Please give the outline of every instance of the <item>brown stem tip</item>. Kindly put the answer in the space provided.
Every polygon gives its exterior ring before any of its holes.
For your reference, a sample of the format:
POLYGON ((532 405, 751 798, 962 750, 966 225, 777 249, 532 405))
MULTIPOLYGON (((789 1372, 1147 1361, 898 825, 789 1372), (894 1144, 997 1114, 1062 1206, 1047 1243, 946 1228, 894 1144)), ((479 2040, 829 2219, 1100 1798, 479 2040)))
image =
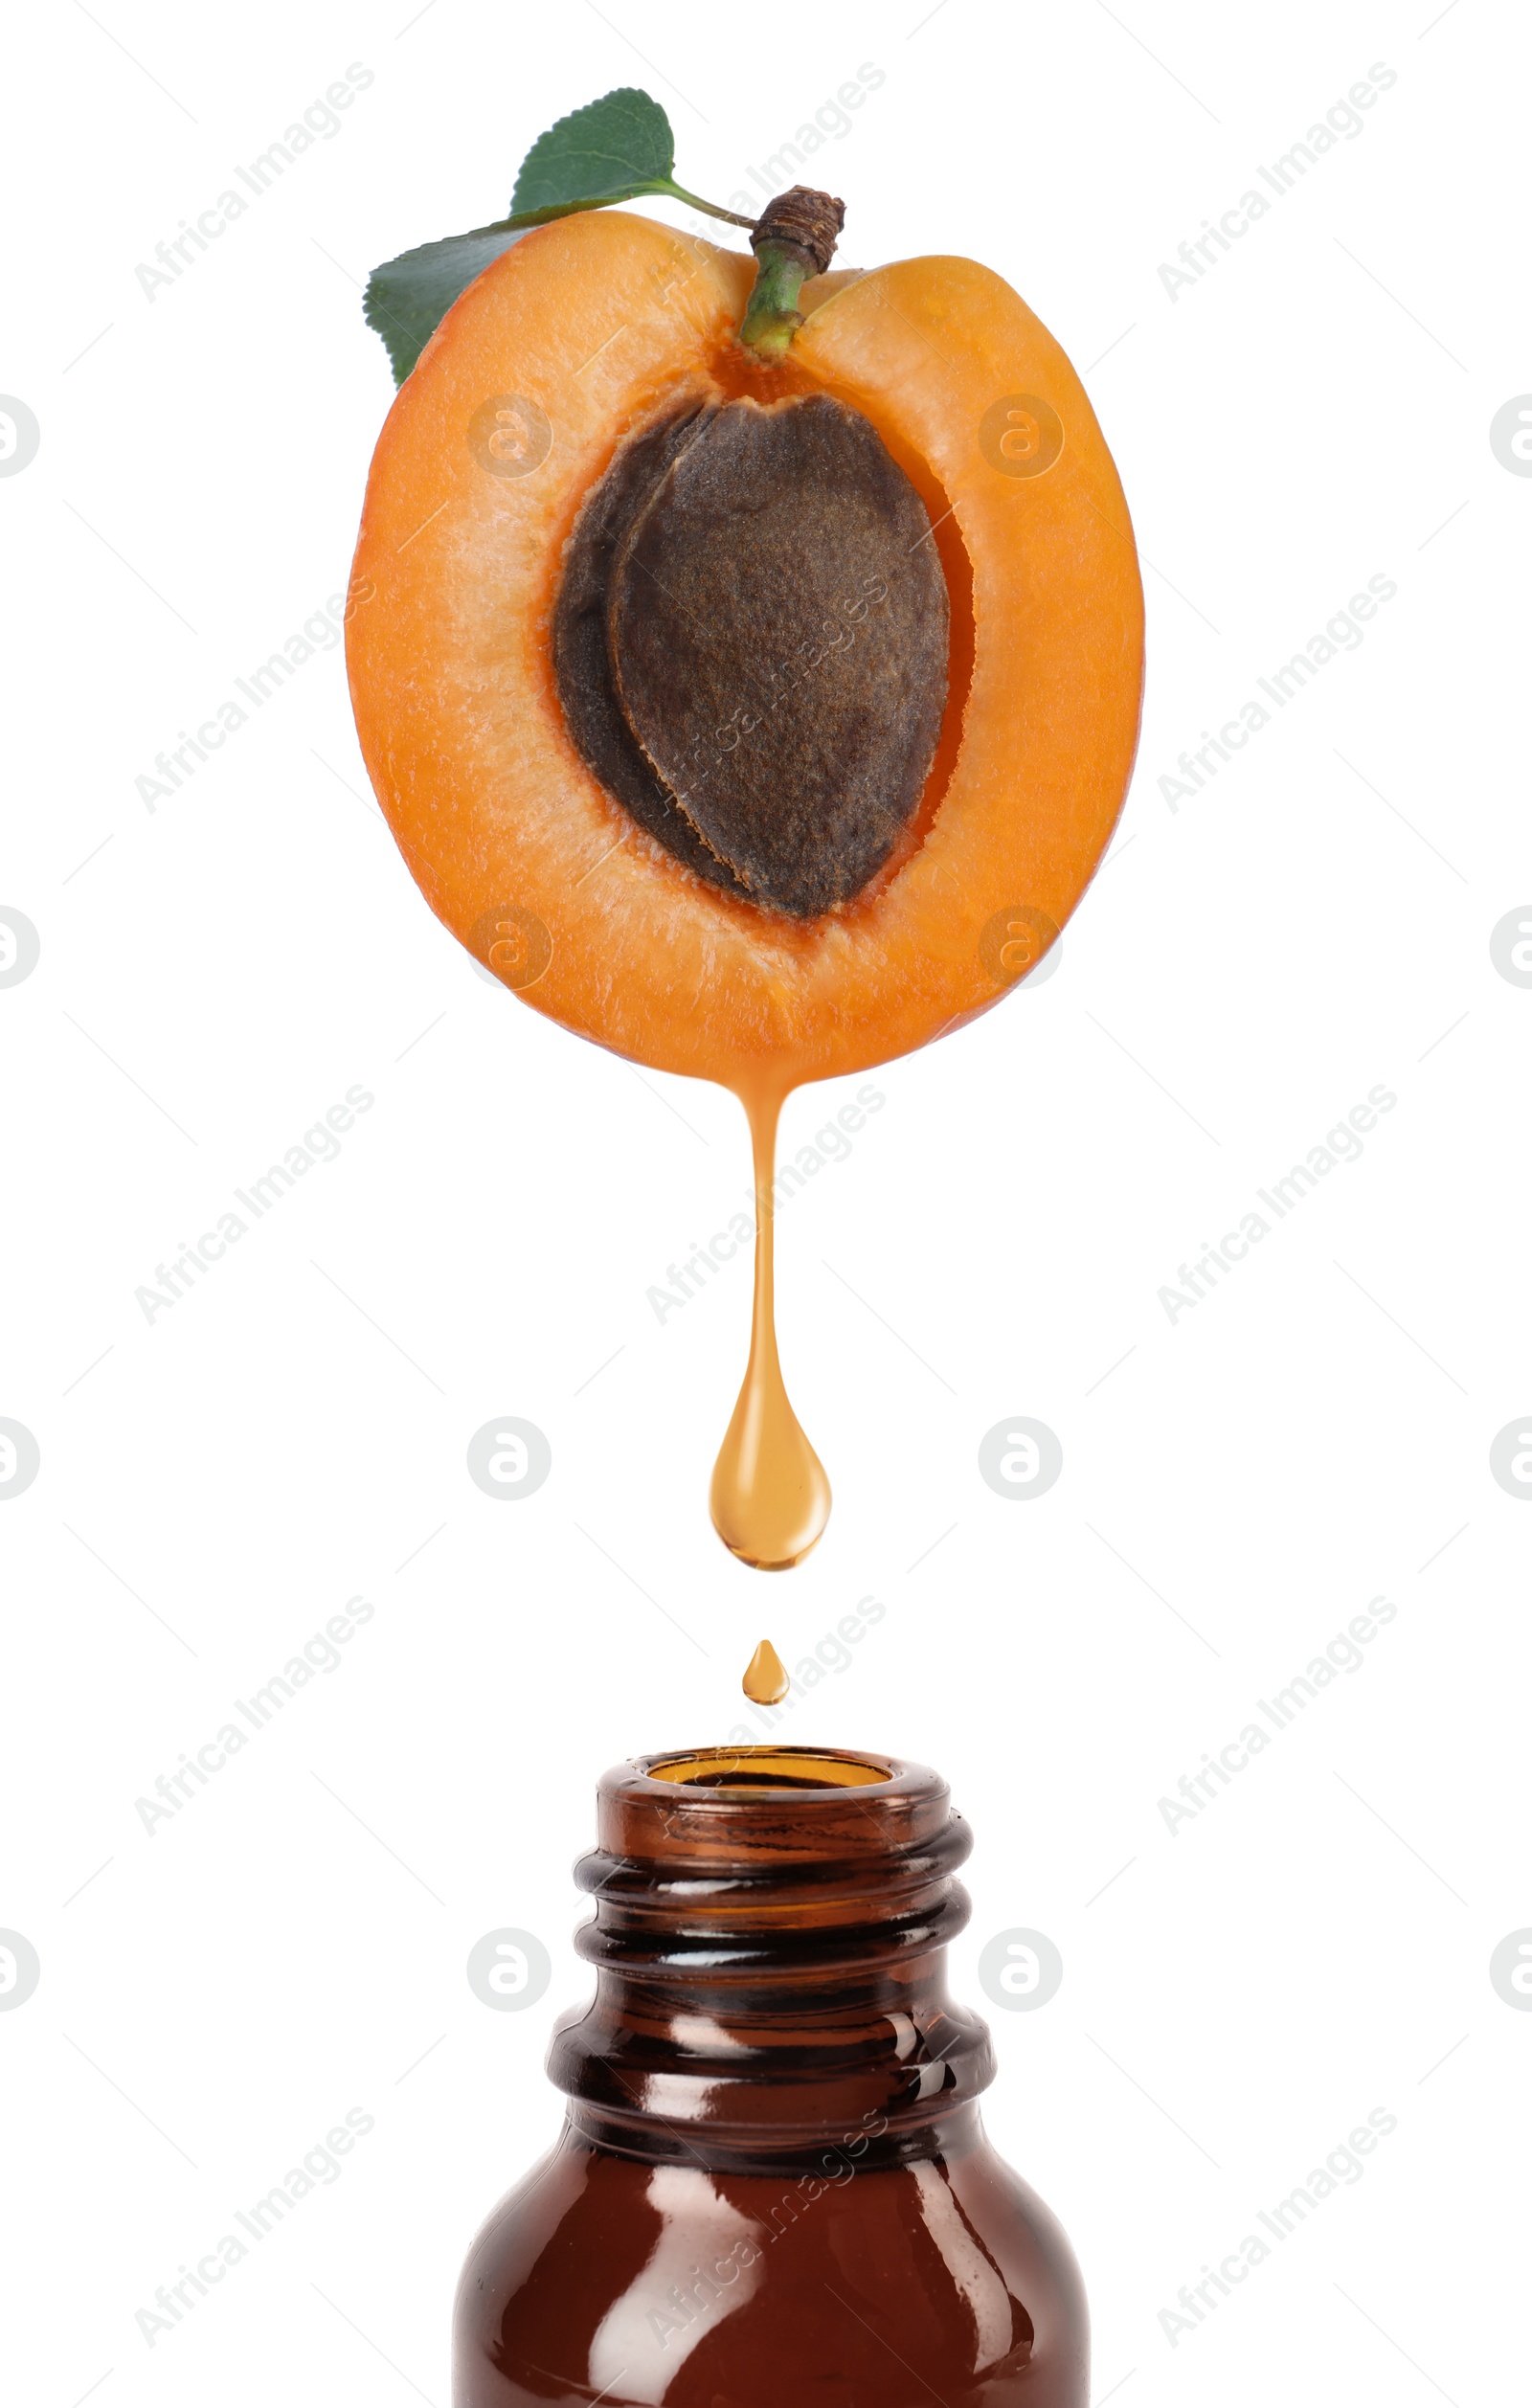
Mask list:
POLYGON ((758 253, 763 242, 770 240, 791 243, 807 253, 813 266, 806 272, 818 275, 827 271, 845 222, 845 209, 844 200, 799 184, 769 202, 754 228, 751 246, 758 253))

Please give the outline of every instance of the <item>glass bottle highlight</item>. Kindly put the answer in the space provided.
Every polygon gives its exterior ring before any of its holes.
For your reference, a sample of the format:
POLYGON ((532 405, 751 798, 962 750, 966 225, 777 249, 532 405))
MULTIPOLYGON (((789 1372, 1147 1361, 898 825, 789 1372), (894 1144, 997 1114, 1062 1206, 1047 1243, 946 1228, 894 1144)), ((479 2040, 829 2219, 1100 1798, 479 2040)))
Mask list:
POLYGON ((1082 2283, 1067 2239, 1048 2209, 987 2145, 976 2102, 994 2073, 986 2026, 947 1996, 944 1949, 969 1913, 957 1873, 972 1843, 937 1774, 871 1753, 766 1747, 642 1759, 606 1774, 598 1790, 598 1847, 575 1872, 597 1905, 576 1945, 597 1969, 597 1996, 556 2027, 548 2070, 569 2102, 555 2149, 496 2209, 471 2246, 454 2317, 454 2408, 642 2403, 663 2408, 1087 2408, 1088 2324, 1082 2283))

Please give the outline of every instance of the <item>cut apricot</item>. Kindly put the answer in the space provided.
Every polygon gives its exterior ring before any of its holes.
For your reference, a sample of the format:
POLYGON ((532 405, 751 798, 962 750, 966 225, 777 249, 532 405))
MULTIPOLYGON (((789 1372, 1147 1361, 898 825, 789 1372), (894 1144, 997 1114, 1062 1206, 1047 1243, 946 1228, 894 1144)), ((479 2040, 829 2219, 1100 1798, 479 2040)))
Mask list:
MULTIPOLYGON (((738 345, 754 262, 641 217, 617 211, 561 218, 515 242, 453 304, 398 394, 372 460, 357 556, 348 659, 358 732, 373 786, 411 870, 439 917, 506 983, 568 1027, 645 1064, 749 1089, 769 1063, 773 1090, 872 1066, 950 1029, 996 1001, 1057 936, 1094 870, 1123 801, 1137 742, 1142 673, 1142 602, 1134 540, 1117 474, 1080 384, 1060 348, 1000 277, 961 258, 921 259, 804 284, 801 326, 780 364, 764 364, 738 345), (848 869, 819 884, 773 867, 758 826, 737 837, 704 799, 686 808, 687 828, 656 835, 587 733, 557 664, 582 506, 635 443, 658 446, 644 476, 679 478, 692 453, 665 427, 743 423, 732 404, 777 413, 819 397, 864 421, 919 505, 910 547, 938 561, 947 612, 941 682, 913 692, 904 751, 880 717, 856 756, 885 821, 859 825, 848 869)), ((702 747, 727 749, 729 681, 701 641, 687 656, 685 726, 671 732, 681 680, 665 681, 666 642, 627 588, 619 697, 665 810, 702 747)), ((601 576, 702 569, 684 483, 643 502, 601 576)), ((826 742, 824 776, 842 796, 861 772, 826 742)), ((849 624, 862 571, 848 537, 843 562, 849 624)), ((598 581, 585 595, 589 626, 619 604, 598 581)), ((906 673, 898 662, 877 692, 894 694, 906 673)), ((896 495, 879 523, 903 526, 896 495)))

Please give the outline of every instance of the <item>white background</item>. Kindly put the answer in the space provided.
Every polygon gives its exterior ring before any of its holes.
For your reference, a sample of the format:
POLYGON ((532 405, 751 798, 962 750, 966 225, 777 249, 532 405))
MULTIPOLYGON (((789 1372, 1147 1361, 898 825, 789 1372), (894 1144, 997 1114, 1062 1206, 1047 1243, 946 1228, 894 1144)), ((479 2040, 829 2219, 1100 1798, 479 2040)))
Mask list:
MULTIPOLYGON (((5 890, 41 934, 38 968, 2 991, 8 1229, 0 1411, 36 1434, 41 1473, 4 1505, 1 1921, 39 1952, 36 1994, 0 2020, 5 2389, 24 2406, 445 2400, 449 2293, 475 2222, 557 2129, 540 2065, 552 2016, 588 1988, 569 1943, 597 1774, 620 1755, 720 1736, 762 1631, 797 1664, 867 1593, 887 1616, 783 1723, 795 1737, 902 1751, 944 1769, 978 1839, 954 1985, 979 2004, 978 1948, 1016 1925, 1054 1939, 1066 1978, 1045 2010, 1003 2014, 989 2128, 1070 2229, 1093 2302, 1096 2401, 1503 2403, 1523 2380, 1529 2016, 1491 1988, 1491 1948, 1529 1924, 1526 1504, 1491 1478, 1490 1442, 1532 1403, 1525 1266, 1527 990, 1496 972, 1489 932, 1532 894, 1524 752, 1528 483, 1491 453, 1491 417, 1532 383, 1524 302, 1526 24, 1510 6, 999 6, 815 7, 801 39, 750 34, 744 12, 660 6, 196 9, 109 1, 35 12, 11 34, 5 152, 11 279, 0 385, 36 413, 41 449, 0 491, 8 671, 5 890), (1067 934, 1057 975, 877 1080, 887 1108, 782 1216, 779 1288, 788 1381, 837 1492, 827 1538, 799 1573, 763 1580, 722 1554, 704 1501, 748 1333, 745 1266, 660 1325, 644 1292, 740 1205, 748 1159, 730 1097, 625 1068, 489 986, 418 900, 367 794, 333 649, 150 813, 134 781, 345 582, 369 456, 393 387, 357 287, 376 259, 502 213, 524 148, 553 117, 619 82, 643 82, 671 111, 683 182, 723 201, 866 61, 887 77, 811 174, 847 197, 846 264, 944 249, 982 258, 1022 290, 1081 367, 1120 466, 1146 560, 1151 667, 1139 767, 1115 851, 1067 934), (134 2316, 353 2106, 376 2119, 343 2169, 150 2351, 134 2316), (374 1109, 190 1294, 147 1323, 134 1294, 355 1083, 374 1109), (357 1592, 374 1618, 282 1716, 150 1837, 134 1805, 357 1592), (374 75, 340 127, 152 301, 134 272, 356 60, 374 75), (1377 574, 1398 595, 1214 781, 1172 812, 1158 782, 1377 574), (1274 1744, 1172 1836, 1158 1805, 1380 1593, 1397 1617, 1274 1744), (1237 2291, 1172 2348, 1159 2316, 1376 2107, 1398 2128, 1237 2291), (1211 1294, 1171 1321, 1158 1294, 1377 1085, 1396 1108, 1211 1294), (1227 257, 1172 300, 1158 272, 1379 61, 1398 81, 1227 257), (507 1412, 548 1431, 552 1476, 524 1502, 491 1501, 465 1475, 468 1436, 507 1412), (490 2014, 463 1976, 471 1944, 502 1924, 542 1937, 553 1982, 525 2014, 490 2014), (1044 1497, 1003 1499, 979 1479, 980 1438, 1019 1413, 1060 1434, 1064 1474, 1044 1497)), ((787 1111, 796 1146, 845 1097, 810 1091, 787 1111)))

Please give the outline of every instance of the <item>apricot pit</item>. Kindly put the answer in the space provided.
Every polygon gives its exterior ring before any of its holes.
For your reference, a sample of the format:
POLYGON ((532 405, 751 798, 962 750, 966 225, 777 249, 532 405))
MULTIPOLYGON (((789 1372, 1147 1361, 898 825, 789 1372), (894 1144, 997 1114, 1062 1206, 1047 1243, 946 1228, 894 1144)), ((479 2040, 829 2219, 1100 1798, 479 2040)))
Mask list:
POLYGON ((625 446, 583 506, 569 548, 554 620, 553 665, 570 731, 595 774, 657 839, 711 883, 800 918, 814 919, 861 889, 888 857, 920 802, 947 697, 948 599, 923 504, 866 419, 823 394, 761 405, 749 397, 671 419, 625 446))

